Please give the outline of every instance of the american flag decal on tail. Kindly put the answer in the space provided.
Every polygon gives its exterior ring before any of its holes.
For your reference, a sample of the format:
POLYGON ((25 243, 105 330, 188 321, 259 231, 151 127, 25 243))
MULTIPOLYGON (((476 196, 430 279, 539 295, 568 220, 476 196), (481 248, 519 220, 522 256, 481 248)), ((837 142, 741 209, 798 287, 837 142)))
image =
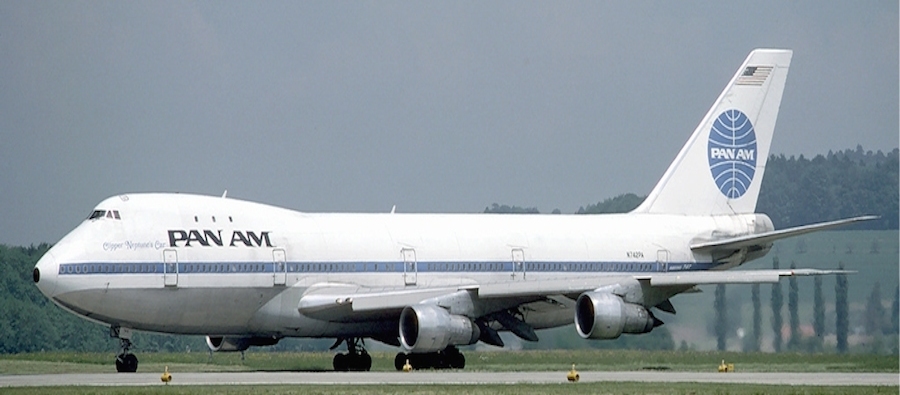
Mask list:
POLYGON ((740 77, 736 80, 736 85, 746 85, 761 86, 770 75, 773 68, 772 66, 747 66, 744 70, 740 77))

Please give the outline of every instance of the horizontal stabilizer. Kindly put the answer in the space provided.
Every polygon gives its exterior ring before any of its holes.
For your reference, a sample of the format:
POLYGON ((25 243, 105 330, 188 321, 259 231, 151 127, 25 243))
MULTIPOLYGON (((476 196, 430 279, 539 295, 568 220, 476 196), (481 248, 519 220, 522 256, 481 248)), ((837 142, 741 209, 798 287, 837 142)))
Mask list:
POLYGON ((838 227, 857 222, 878 219, 878 216, 862 216, 790 228, 768 232, 699 243, 691 245, 691 251, 700 252, 733 251, 748 247, 767 245, 777 240, 809 233, 838 227))

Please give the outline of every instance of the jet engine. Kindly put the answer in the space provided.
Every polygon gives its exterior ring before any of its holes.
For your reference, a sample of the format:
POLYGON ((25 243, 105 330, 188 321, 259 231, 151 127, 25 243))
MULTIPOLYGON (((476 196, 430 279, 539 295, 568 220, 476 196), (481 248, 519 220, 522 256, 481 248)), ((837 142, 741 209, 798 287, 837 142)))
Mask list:
POLYGON ((477 324, 467 317, 458 315, 452 315, 444 308, 434 305, 417 305, 405 307, 400 316, 399 328, 401 344, 407 352, 424 353, 440 351, 451 345, 468 345, 476 343, 481 335, 477 324))
POLYGON ((582 338, 601 339, 616 339, 623 333, 637 334, 650 332, 653 328, 663 324, 641 305, 624 302, 620 296, 606 292, 586 292, 579 296, 576 302, 575 311, 575 323, 578 333, 582 338))
POLYGON ((235 352, 244 351, 253 346, 267 346, 276 344, 281 339, 270 337, 216 337, 206 336, 206 342, 209 348, 214 352, 235 352))

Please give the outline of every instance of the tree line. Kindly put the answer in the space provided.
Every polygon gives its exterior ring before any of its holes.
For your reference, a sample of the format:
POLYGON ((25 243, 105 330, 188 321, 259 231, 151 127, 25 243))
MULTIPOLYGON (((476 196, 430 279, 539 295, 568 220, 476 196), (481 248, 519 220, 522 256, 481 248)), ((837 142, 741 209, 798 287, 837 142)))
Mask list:
POLYGON ((898 159, 900 152, 897 148, 886 154, 881 151, 864 151, 860 145, 854 150, 848 150, 819 155, 810 160, 801 155, 797 157, 771 156, 768 160, 756 211, 768 214, 776 228, 782 228, 861 215, 880 215, 880 219, 861 223, 849 228, 877 230, 897 229, 900 216, 898 209, 898 159))

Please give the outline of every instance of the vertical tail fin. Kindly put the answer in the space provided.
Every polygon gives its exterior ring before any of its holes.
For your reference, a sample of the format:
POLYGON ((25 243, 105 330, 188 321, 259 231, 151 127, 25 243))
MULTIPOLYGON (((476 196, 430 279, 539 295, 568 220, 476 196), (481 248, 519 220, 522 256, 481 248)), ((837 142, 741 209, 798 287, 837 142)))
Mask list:
POLYGON ((696 215, 741 214, 754 213, 792 54, 791 50, 757 49, 751 52, 647 198, 634 212, 696 215))

